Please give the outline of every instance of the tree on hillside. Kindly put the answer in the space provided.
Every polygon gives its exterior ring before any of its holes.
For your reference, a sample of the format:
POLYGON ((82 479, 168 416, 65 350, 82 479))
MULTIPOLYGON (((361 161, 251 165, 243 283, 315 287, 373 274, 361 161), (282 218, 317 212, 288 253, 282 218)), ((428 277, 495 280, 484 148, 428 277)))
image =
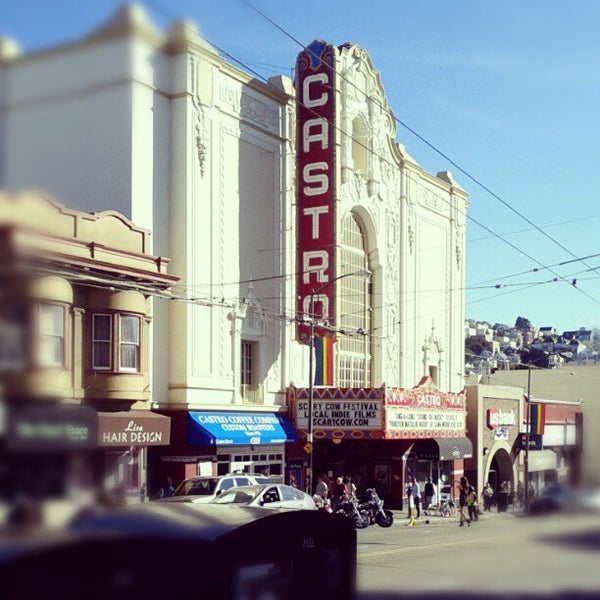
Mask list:
POLYGON ((465 340, 465 353, 478 356, 485 350, 490 351, 492 350, 492 343, 484 340, 479 337, 470 337, 465 340))

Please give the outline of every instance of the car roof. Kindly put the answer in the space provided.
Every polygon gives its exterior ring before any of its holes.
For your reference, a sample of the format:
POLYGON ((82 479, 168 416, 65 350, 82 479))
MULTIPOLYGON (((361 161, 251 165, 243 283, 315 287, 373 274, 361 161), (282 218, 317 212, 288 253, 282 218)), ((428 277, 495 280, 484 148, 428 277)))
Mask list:
POLYGON ((233 494, 233 491, 238 492, 242 492, 246 491, 250 492, 259 493, 264 489, 272 486, 276 484, 271 483, 266 484, 256 484, 250 485, 238 486, 234 488, 230 488, 230 490, 226 490, 223 494, 227 493, 231 491, 233 494))

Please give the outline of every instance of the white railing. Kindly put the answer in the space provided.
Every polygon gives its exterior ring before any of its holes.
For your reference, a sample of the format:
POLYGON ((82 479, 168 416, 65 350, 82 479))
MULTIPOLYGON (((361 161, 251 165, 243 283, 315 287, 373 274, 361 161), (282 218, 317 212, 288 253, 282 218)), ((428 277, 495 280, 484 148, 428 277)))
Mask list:
POLYGON ((260 405, 264 405, 264 399, 263 386, 259 384, 255 386, 248 384, 242 384, 240 387, 240 392, 242 399, 242 403, 247 404, 260 405))

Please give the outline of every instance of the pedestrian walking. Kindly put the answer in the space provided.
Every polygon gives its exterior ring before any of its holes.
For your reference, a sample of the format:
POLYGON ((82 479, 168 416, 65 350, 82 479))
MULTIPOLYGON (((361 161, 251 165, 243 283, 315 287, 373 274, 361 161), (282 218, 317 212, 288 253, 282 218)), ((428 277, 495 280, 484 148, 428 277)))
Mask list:
POLYGON ((412 496, 415 508, 415 513, 416 513, 415 517, 417 520, 420 516, 421 493, 419 485, 415 478, 412 485, 412 496))
POLYGON ((478 511, 477 494, 475 489, 473 486, 469 486, 469 489, 467 501, 467 506, 469 518, 470 521, 478 521, 478 511))
POLYGON ((435 495, 435 487, 433 483, 431 478, 429 477, 424 487, 424 502, 423 506, 424 510, 428 510, 429 506, 433 504, 433 499, 435 495))
POLYGON ((519 481, 517 485, 517 499, 519 504, 519 508, 522 510, 524 506, 525 502, 525 486, 523 482, 519 481))
POLYGON ((322 498, 324 500, 326 500, 328 495, 328 486, 326 482, 326 475, 321 475, 317 477, 317 484, 315 488, 315 494, 322 498))
POLYGON ((470 520, 466 514, 467 510, 467 506, 469 489, 469 483, 467 478, 463 476, 460 478, 459 489, 459 527, 464 527, 465 521, 469 527, 470 525, 470 520))
POLYGON ((484 508, 484 512, 491 512, 491 508, 493 501, 494 491, 489 482, 487 482, 484 487, 482 494, 484 508))

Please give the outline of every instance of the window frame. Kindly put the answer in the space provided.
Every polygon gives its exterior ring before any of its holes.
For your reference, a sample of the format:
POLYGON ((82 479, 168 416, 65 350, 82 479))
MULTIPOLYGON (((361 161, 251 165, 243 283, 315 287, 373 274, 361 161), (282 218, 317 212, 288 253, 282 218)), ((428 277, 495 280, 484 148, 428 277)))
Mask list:
POLYGON ((111 371, 113 364, 113 329, 114 323, 113 314, 109 313, 92 313, 91 333, 92 351, 91 362, 92 370, 97 371, 111 371), (95 318, 98 316, 109 318, 109 340, 99 340, 95 339, 95 318), (108 366, 95 366, 95 345, 97 342, 102 343, 108 343, 109 349, 108 358, 109 356, 108 366))
POLYGON ((123 373, 141 373, 141 328, 142 322, 140 316, 129 313, 118 313, 117 316, 118 346, 116 347, 117 353, 117 362, 115 363, 118 367, 117 371, 123 373), (122 336, 122 324, 124 318, 131 318, 137 320, 137 342, 123 341, 122 336), (124 367, 122 363, 123 354, 122 350, 124 345, 129 346, 135 346, 137 352, 136 355, 136 367, 124 367))
POLYGON ((257 348, 256 342, 250 340, 242 339, 240 346, 240 384, 249 388, 247 389, 255 389, 256 387, 255 365, 257 348), (244 351, 245 347, 249 349, 249 353, 247 355, 244 351), (245 381, 245 373, 248 377, 249 381, 245 381))
POLYGON ((108 311, 92 312, 89 323, 90 331, 89 335, 90 351, 90 355, 89 362, 91 371, 95 372, 104 373, 142 374, 143 315, 128 312, 108 311), (110 340, 99 340, 95 339, 95 330, 94 325, 96 316, 110 317, 110 340), (109 358, 109 366, 95 366, 95 343, 110 343, 109 358), (131 318, 136 320, 137 324, 137 341, 122 340, 122 324, 124 318, 131 318), (122 346, 134 346, 136 349, 136 367, 123 366, 122 362, 123 354, 122 346))
POLYGON ((36 357, 38 366, 42 368, 53 369, 62 369, 66 368, 66 354, 67 328, 66 305, 61 303, 43 301, 36 303, 36 309, 37 333, 36 337, 37 345, 36 357), (51 332, 51 333, 43 331, 43 325, 44 321, 43 314, 44 309, 55 308, 60 310, 62 321, 62 333, 51 332), (58 339, 61 343, 60 353, 61 357, 59 362, 46 362, 44 358, 42 348, 44 339, 58 339))

